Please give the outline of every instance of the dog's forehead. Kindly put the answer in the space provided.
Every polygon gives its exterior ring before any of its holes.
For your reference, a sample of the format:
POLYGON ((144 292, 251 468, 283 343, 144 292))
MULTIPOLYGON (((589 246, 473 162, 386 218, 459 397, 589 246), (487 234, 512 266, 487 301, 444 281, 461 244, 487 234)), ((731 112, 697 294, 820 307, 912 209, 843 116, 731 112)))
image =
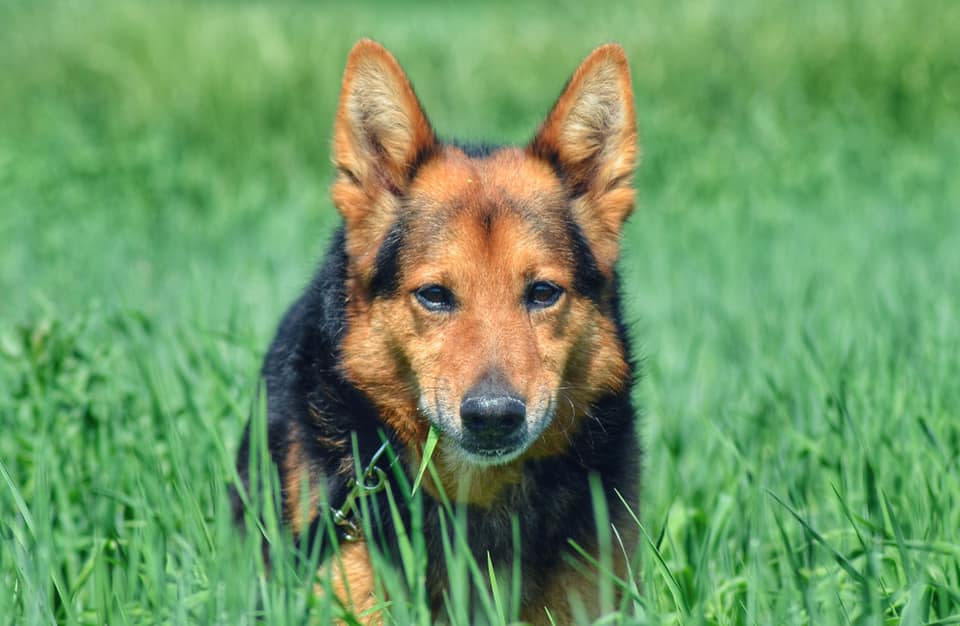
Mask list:
POLYGON ((518 148, 502 148, 481 157, 471 157, 458 147, 445 147, 443 151, 422 166, 405 200, 403 264, 412 272, 407 276, 415 283, 438 271, 488 282, 492 276, 513 276, 548 267, 569 268, 569 209, 562 184, 549 164, 528 155, 518 148))
POLYGON ((408 197, 408 206, 428 221, 444 222, 460 217, 466 212, 482 217, 512 209, 521 213, 527 212, 539 214, 538 219, 542 220, 549 212, 556 212, 562 208, 564 199, 562 184, 548 164, 518 148, 510 147, 500 148, 482 157, 471 157, 458 146, 444 146, 439 155, 424 164, 413 181, 408 197))

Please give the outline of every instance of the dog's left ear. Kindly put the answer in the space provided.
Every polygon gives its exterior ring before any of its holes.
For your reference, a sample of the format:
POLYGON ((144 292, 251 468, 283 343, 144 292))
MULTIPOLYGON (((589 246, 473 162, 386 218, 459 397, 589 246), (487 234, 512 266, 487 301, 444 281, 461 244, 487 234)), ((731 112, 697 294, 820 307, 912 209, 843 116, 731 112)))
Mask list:
POLYGON ((627 59, 622 46, 609 43, 594 50, 577 69, 541 127, 527 148, 532 155, 547 161, 559 172, 573 198, 574 216, 595 248, 606 258, 599 259, 603 265, 611 266, 616 259, 620 229, 634 207, 633 177, 637 156, 637 136, 632 88, 627 59))

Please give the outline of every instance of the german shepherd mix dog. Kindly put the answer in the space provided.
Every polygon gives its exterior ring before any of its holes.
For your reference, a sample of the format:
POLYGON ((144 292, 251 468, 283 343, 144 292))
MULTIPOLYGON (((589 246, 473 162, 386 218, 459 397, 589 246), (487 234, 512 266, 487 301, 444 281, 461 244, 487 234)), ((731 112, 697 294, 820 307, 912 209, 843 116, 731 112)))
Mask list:
MULTIPOLYGON (((436 616, 442 611, 448 578, 443 545, 452 531, 441 503, 445 497, 466 514, 462 531, 479 564, 509 574, 518 557, 521 571, 520 617, 533 623, 547 622, 546 606, 556 623, 570 623, 582 607, 590 617, 602 613, 597 575, 571 548, 571 539, 600 560, 599 536, 609 536, 594 520, 594 491, 603 498, 619 540, 609 561, 618 577, 627 577, 627 555, 634 555, 637 528, 621 498, 633 509, 639 496, 639 452, 631 394, 633 371, 627 334, 621 318, 616 267, 622 226, 635 205, 632 184, 637 153, 634 105, 627 61, 621 46, 605 45, 592 52, 578 68, 533 139, 523 147, 472 147, 438 140, 403 70, 393 56, 377 43, 363 39, 349 53, 334 128, 334 157, 337 173, 331 195, 343 221, 313 281, 283 319, 263 366, 267 398, 267 440, 280 479, 283 520, 304 546, 333 548, 328 513, 356 497, 357 468, 365 468, 386 440, 395 454, 379 461, 385 472, 407 532, 411 529, 410 485, 419 469, 431 429, 439 434, 419 513, 427 551, 426 588, 436 616)), ((371 550, 400 565, 396 515, 391 515, 386 491, 373 496, 367 537, 349 529, 357 520, 339 519, 336 554, 323 566, 341 603, 373 623, 384 619, 372 569, 371 550)), ((249 427, 239 452, 239 472, 249 488, 249 427)), ((345 517, 361 517, 355 507, 345 517)))

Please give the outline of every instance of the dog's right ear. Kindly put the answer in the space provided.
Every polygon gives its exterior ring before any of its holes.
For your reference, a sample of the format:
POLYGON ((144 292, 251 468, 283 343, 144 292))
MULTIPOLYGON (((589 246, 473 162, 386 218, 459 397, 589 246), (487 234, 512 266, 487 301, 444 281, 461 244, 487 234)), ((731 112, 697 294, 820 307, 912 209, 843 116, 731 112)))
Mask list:
POLYGON ((436 147, 436 138, 407 77, 397 61, 383 46, 366 38, 355 45, 348 56, 334 128, 334 160, 338 174, 333 190, 333 199, 357 245, 377 245, 375 241, 359 235, 364 231, 374 239, 386 232, 395 217, 395 199, 404 193, 416 168, 436 147))

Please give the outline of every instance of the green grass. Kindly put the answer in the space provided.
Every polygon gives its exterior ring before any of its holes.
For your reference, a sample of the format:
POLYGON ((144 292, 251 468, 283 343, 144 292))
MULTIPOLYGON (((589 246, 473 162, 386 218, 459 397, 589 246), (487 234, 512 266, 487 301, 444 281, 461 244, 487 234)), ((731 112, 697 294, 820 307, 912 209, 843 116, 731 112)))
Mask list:
MULTIPOLYGON (((623 612, 624 623, 785 624, 960 624, 960 54, 960 5, 944 0, 642 3, 586 8, 583 3, 462 7, 440 3, 321 7, 305 3, 4 2, 0 14, 0 623, 303 623, 328 621, 332 607, 312 595, 310 575, 277 544, 278 564, 267 577, 257 547, 232 529, 226 495, 238 438, 253 403, 259 362, 279 316, 308 278, 336 217, 328 199, 330 128, 345 54, 356 37, 374 36, 394 51, 409 72, 435 125, 444 136, 520 142, 528 138, 576 64, 597 43, 620 40, 631 57, 645 160, 637 178, 641 201, 625 235, 622 269, 633 331, 646 374, 637 391, 646 454, 641 520, 645 535, 638 566, 643 596, 623 612)), ((417 598, 393 607, 400 621, 427 619, 417 598)), ((382 574, 389 588, 414 570, 382 574)), ((451 591, 451 614, 463 610, 451 591)))

